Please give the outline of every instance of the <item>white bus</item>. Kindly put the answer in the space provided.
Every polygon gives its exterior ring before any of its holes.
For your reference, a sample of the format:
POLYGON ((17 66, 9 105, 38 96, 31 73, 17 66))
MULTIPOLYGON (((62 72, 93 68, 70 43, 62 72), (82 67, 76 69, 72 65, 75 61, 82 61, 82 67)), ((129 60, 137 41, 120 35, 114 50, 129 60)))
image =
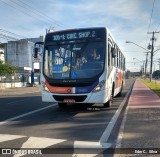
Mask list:
POLYGON ((125 58, 108 29, 104 27, 99 27, 95 28, 88 28, 67 30, 51 32, 46 35, 44 43, 44 49, 42 63, 41 84, 42 82, 42 102, 57 102, 60 107, 63 107, 70 103, 93 104, 102 104, 106 107, 110 107, 112 102, 112 98, 117 95, 121 95, 125 79, 125 58))

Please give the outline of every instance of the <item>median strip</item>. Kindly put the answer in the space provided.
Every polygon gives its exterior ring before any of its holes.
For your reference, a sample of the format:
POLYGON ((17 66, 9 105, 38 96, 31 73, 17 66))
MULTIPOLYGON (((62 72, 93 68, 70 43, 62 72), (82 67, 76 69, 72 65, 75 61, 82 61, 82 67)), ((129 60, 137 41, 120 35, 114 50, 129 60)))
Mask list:
POLYGON ((99 141, 101 142, 99 143, 103 143, 108 142, 108 140, 112 132, 114 127, 121 112, 123 108, 126 104, 128 101, 128 99, 132 90, 133 85, 132 84, 131 88, 126 95, 124 99, 120 105, 118 109, 107 126, 101 137, 99 141))

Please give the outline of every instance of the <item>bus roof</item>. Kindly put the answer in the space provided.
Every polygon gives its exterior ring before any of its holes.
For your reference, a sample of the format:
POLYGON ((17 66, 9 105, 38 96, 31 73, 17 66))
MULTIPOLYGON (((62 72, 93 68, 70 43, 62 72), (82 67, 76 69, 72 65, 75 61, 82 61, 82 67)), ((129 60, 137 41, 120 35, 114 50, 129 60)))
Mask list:
POLYGON ((106 27, 87 27, 83 28, 77 28, 69 29, 59 30, 51 32, 46 33, 49 34, 62 32, 73 31, 83 30, 88 29, 106 29, 108 32, 108 28, 106 27))

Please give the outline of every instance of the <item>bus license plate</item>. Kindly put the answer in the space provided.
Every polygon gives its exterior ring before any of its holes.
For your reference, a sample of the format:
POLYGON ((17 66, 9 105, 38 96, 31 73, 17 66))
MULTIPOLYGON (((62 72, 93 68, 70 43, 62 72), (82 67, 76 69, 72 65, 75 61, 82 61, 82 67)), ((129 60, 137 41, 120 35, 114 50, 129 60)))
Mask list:
POLYGON ((64 102, 69 103, 75 103, 75 100, 73 99, 64 99, 64 102))

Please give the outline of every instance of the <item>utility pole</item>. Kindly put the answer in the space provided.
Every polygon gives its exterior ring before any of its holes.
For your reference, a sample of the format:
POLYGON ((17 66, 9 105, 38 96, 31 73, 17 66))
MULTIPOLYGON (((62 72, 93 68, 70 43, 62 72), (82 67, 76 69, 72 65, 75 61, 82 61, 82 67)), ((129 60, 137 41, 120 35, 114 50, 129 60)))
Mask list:
POLYGON ((160 58, 158 59, 159 61, 159 65, 158 63, 159 67, 159 72, 160 70, 160 58))
POLYGON ((156 32, 152 31, 154 32, 148 32, 148 34, 152 34, 152 39, 151 37, 152 42, 151 49, 151 58, 150 71, 150 83, 152 80, 152 69, 153 61, 153 57, 154 53, 153 55, 154 50, 154 46, 155 36, 154 38, 155 33, 159 33, 160 32, 156 32))
POLYGON ((148 53, 150 52, 144 52, 146 53, 146 57, 145 68, 145 77, 147 74, 147 70, 148 58, 148 53))

